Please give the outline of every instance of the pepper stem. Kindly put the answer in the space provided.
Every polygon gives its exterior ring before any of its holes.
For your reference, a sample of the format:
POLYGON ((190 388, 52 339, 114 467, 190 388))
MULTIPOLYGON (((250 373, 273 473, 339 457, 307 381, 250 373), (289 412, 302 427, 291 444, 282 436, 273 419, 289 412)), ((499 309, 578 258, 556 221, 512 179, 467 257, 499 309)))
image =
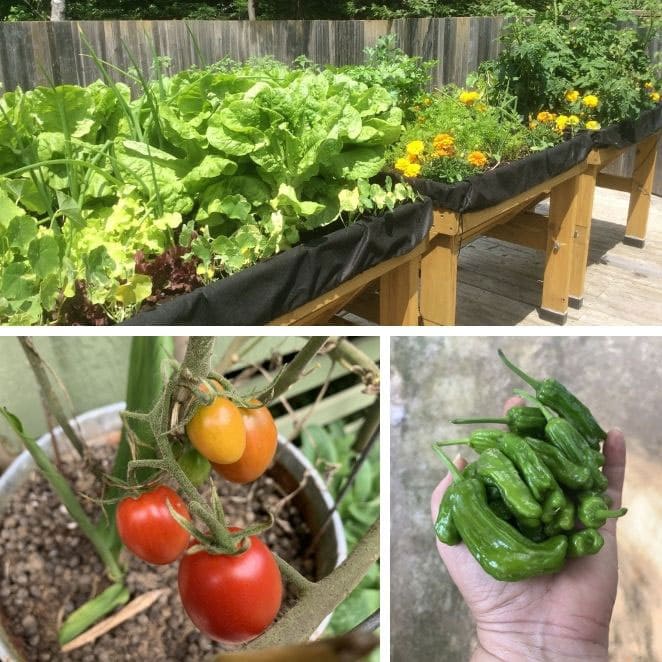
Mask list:
POLYGON ((605 509, 597 512, 598 517, 603 518, 617 518, 622 516, 626 514, 628 509, 624 507, 617 510, 611 510, 605 509))
POLYGON ((462 418, 452 419, 450 423, 457 424, 489 423, 506 424, 508 423, 508 419, 504 417, 497 417, 493 418, 462 418))
POLYGON ((536 398, 529 393, 520 389, 514 389, 514 393, 525 399, 528 402, 534 405, 539 408, 545 417, 547 421, 557 417, 552 411, 536 398))
POLYGON ((455 465, 441 449, 436 443, 432 445, 434 451, 438 454, 446 465, 449 471, 452 475, 454 481, 459 481, 463 480, 461 475, 458 469, 455 465))
POLYGON ((537 391, 542 381, 536 380, 528 375, 519 368, 512 363, 505 355, 501 349, 498 349, 498 354, 500 358, 508 368, 516 374, 521 378, 535 390, 537 391))
POLYGON ((469 445, 471 440, 468 436, 467 438, 463 438, 456 440, 442 441, 438 442, 434 442, 433 446, 442 447, 456 445, 469 445))

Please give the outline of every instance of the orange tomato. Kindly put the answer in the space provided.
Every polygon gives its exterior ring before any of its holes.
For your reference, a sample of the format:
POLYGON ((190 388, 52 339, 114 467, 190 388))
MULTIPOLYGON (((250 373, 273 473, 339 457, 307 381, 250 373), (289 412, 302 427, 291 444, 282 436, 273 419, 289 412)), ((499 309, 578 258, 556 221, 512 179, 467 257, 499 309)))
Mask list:
POLYGON ((264 406, 256 409, 240 409, 246 432, 246 446, 243 454, 236 462, 223 464, 213 463, 213 468, 226 479, 235 483, 247 483, 255 480, 265 472, 273 459, 277 446, 277 430, 272 416, 268 408, 264 406))

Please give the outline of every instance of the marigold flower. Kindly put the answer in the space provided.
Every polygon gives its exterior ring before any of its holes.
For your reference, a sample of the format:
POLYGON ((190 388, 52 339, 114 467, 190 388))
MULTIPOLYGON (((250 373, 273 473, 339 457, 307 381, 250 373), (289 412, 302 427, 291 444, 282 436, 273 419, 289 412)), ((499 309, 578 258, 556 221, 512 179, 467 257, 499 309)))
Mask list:
POLYGON ((649 96, 651 100, 655 103, 658 103, 660 100, 660 93, 656 92, 654 92, 649 95, 649 96))
POLYGON ((467 162, 472 165, 476 167, 482 168, 487 164, 488 160, 486 154, 480 151, 471 151, 467 156, 467 162))
POLYGON ((570 90, 565 93, 565 99, 570 103, 574 103, 578 100, 580 95, 578 91, 576 90, 570 90))
POLYGON ((654 88, 654 86, 652 82, 645 82, 643 86, 645 90, 653 90, 654 88))
POLYGON ((542 111, 537 114, 536 119, 540 122, 550 122, 554 120, 554 114, 548 111, 542 111))
POLYGON ((423 100, 423 104, 427 106, 430 106, 432 103, 432 99, 429 97, 425 97, 423 100))
POLYGON ((586 129, 591 130, 598 130, 602 127, 601 126, 599 122, 595 120, 588 120, 585 125, 586 129))
POLYGON ((418 156, 413 154, 408 154, 407 153, 406 158, 409 163, 413 163, 418 162, 418 156))
POLYGON ((421 170, 421 165, 417 163, 408 163, 407 167, 404 169, 403 174, 407 177, 417 177, 421 170))
POLYGON ((586 107, 593 108, 597 107, 599 100, 596 95, 589 94, 583 97, 582 102, 586 107))
POLYGON ((460 102, 466 105, 471 105, 477 101, 480 97, 479 93, 475 91, 470 91, 464 90, 460 93, 459 98, 460 102))
POLYGON ((452 135, 445 133, 439 133, 433 139, 434 155, 438 157, 444 157, 453 156, 455 152, 454 143, 454 139, 452 135))
POLYGON ((530 120, 529 123, 529 128, 532 129, 536 128, 538 125, 538 121, 534 120, 530 120))
POLYGON ((394 166, 396 170, 403 172, 409 167, 410 163, 410 161, 406 158, 400 158, 395 161, 395 162, 394 166))
POLYGON ((562 131, 565 129, 569 122, 569 117, 565 115, 562 114, 557 117, 555 122, 556 128, 557 130, 562 131))
POLYGON ((421 155, 424 152, 425 148, 423 141, 419 140, 414 140, 407 144, 406 151, 408 155, 417 156, 421 155))
POLYGON ((568 124, 571 126, 575 126, 579 124, 580 120, 578 116, 573 114, 568 117, 568 124))

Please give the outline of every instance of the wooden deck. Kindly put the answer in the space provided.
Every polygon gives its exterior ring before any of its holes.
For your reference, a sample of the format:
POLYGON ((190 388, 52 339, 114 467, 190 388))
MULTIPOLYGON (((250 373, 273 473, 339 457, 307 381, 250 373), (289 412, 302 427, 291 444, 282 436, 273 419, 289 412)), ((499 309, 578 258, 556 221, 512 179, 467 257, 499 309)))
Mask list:
MULTIPOLYGON (((596 193, 583 307, 578 310, 569 308, 567 326, 602 326, 662 325, 662 197, 653 196, 651 206, 646 242, 643 250, 622 244, 628 205, 628 194, 598 187, 596 193)), ((539 319, 538 308, 541 300, 544 256, 542 252, 482 236, 462 248, 459 257, 456 326, 522 325, 537 326, 558 326, 539 319)), ((371 290, 362 294, 350 304, 350 311, 343 311, 329 324, 374 325, 369 320, 377 319, 379 300, 371 290)), ((536 210, 547 213, 547 202, 543 202, 536 210)))
MULTIPOLYGON (((629 198, 625 193, 599 188, 596 192, 583 308, 577 310, 569 309, 567 325, 614 326, 662 324, 662 198, 653 195, 645 247, 641 249, 624 245, 622 241, 629 198)), ((540 319, 537 310, 541 297, 544 256, 540 252, 489 238, 483 237, 462 248, 459 263, 456 325, 523 325, 556 326, 540 319)))

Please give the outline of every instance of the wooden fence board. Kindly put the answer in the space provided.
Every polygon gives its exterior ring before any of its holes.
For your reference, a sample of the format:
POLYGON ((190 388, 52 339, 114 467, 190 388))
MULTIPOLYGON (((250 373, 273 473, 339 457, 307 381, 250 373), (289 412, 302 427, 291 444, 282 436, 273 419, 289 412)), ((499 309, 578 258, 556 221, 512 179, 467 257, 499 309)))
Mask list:
MULTIPOLYGON (((409 54, 438 62, 432 70, 432 87, 450 83, 463 84, 467 75, 483 61, 499 54, 499 37, 505 24, 504 17, 458 17, 360 21, 193 21, 186 23, 182 21, 122 21, 118 20, 69 22, 0 22, 0 82, 7 91, 19 86, 25 89, 47 84, 50 79, 58 83, 88 84, 101 77, 80 35, 81 30, 99 57, 122 69, 130 68, 131 63, 123 43, 130 49, 144 74, 150 74, 153 52, 171 57, 171 73, 193 65, 203 66, 227 56, 239 60, 269 55, 289 63, 301 54, 320 64, 344 65, 363 62, 363 48, 373 45, 379 36, 391 32, 398 36, 400 46, 409 54), (198 52, 189 30, 199 45, 198 52)), ((634 154, 628 153, 609 167, 607 172, 618 175, 630 174, 634 154)), ((662 49, 662 35, 657 34, 650 44, 650 52, 658 57, 662 49)), ((662 167, 657 167, 653 192, 662 196, 662 167)), ((121 74, 112 71, 112 79, 121 80, 121 74)), ((662 164, 662 153, 657 161, 662 164)))

